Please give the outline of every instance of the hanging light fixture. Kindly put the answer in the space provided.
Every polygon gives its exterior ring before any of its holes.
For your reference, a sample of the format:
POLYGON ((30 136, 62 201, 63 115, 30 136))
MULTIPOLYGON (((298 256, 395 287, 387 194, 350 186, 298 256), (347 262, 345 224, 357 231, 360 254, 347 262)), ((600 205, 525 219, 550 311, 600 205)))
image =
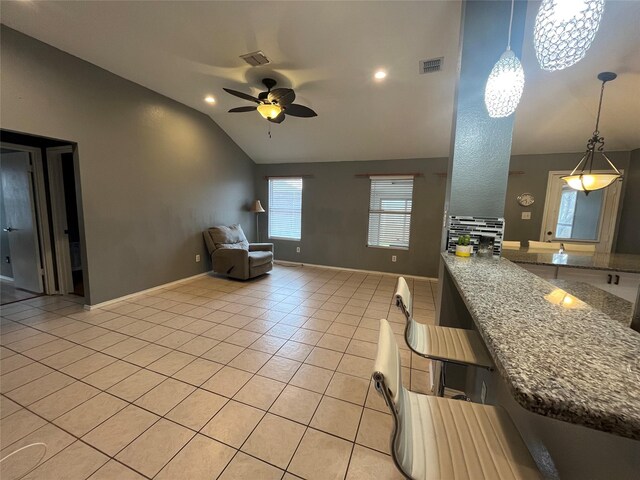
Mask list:
POLYGON ((604 138, 600 136, 599 125, 605 83, 613 80, 618 76, 612 72, 604 72, 599 74, 597 78, 602 82, 597 118, 595 128, 592 137, 588 140, 586 152, 578 164, 568 176, 560 177, 572 188, 580 191, 584 191, 587 196, 590 191, 599 190, 605 188, 622 176, 621 174, 604 152, 604 138), (609 168, 603 173, 593 173, 593 163, 596 154, 601 155, 606 161, 609 168))
POLYGON ((541 68, 550 71, 562 70, 573 65, 583 59, 591 45, 599 28, 601 19, 604 12, 605 0, 543 0, 537 13, 534 30, 534 43, 536 55, 541 68))
POLYGON ((490 117, 497 118, 506 117, 514 113, 518 105, 523 92, 525 80, 524 72, 520 61, 512 50, 510 44, 515 0, 512 0, 507 49, 501 56, 492 69, 488 78, 485 89, 485 104, 490 117))

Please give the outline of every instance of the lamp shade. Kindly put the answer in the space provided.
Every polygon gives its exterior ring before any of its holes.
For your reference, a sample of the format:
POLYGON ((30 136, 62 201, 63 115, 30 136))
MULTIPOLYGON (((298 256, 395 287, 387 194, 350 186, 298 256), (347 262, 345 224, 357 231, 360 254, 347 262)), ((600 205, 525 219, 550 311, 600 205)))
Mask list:
POLYGON ((587 192, 598 190, 608 187, 610 185, 616 180, 622 176, 618 173, 592 173, 588 174, 571 175, 562 177, 572 189, 587 192))
POLYGON ((261 116, 266 119, 275 119, 282 112, 282 108, 279 105, 267 103, 268 104, 262 104, 257 107, 257 109, 261 116))
POLYGON ((260 200, 255 200, 250 210, 251 212, 256 213, 261 213, 265 212, 265 211, 261 204, 260 200))
POLYGON ((524 72, 521 63, 512 50, 507 49, 501 56, 492 69, 487 81, 485 89, 485 104, 490 117, 495 118, 507 117, 515 112, 523 92, 525 81, 524 72))

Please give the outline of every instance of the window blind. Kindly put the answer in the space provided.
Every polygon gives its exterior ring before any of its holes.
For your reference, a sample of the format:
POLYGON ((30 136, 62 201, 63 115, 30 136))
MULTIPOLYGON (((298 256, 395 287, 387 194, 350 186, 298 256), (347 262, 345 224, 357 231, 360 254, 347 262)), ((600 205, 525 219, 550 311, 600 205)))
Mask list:
POLYGON ((269 183, 268 226, 269 238, 280 239, 297 240, 301 239, 302 184, 302 178, 270 178, 269 183))
POLYGON ((378 177, 371 180, 368 238, 368 246, 393 248, 408 249, 409 245, 412 205, 413 183, 413 177, 378 177))

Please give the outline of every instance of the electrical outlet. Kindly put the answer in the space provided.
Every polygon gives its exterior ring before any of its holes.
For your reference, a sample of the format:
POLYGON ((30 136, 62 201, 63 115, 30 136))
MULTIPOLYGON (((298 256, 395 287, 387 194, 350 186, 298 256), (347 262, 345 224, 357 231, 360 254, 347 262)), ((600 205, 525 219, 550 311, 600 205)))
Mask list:
POLYGON ((526 220, 530 220, 531 218, 531 212, 529 211, 524 211, 526 212, 522 212, 521 219, 526 220))
POLYGON ((395 262, 397 261, 397 257, 396 255, 392 255, 391 260, 393 261, 391 262, 395 262))
POLYGON ((300 247, 296 247, 296 252, 299 253, 300 253, 301 250, 300 247))
POLYGON ((196 254, 195 256, 195 260, 196 264, 198 262, 200 262, 201 258, 202 257, 198 254, 196 254))
POLYGON ((486 383, 483 380, 481 390, 481 403, 484 404, 486 403, 487 389, 486 383))

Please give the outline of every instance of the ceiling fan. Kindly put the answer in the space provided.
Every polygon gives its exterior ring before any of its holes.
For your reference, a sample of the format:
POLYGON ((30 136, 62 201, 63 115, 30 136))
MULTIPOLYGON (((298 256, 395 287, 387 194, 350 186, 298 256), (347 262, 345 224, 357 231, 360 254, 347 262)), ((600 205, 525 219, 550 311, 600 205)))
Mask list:
POLYGON ((292 89, 286 88, 271 89, 277 84, 276 80, 269 78, 264 78, 262 82, 268 90, 265 92, 261 92, 257 98, 245 93, 226 88, 223 89, 228 93, 240 98, 256 103, 256 106, 248 106, 232 108, 228 111, 231 113, 258 111, 262 117, 273 123, 280 123, 285 120, 286 115, 308 118, 317 116, 316 112, 305 106, 292 103, 295 99, 295 93, 292 89))

